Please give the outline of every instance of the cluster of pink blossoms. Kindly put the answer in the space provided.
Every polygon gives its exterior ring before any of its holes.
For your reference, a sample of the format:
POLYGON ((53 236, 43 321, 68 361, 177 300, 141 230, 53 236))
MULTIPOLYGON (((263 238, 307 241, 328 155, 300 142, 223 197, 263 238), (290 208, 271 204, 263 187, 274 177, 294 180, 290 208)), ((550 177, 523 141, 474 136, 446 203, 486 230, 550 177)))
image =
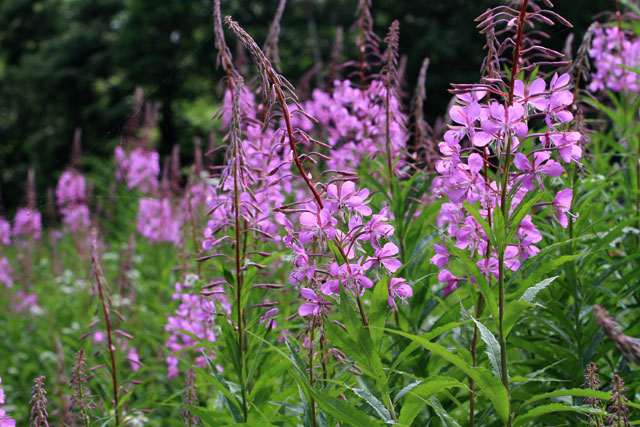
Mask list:
MULTIPOLYGON (((487 101, 486 92, 481 90, 457 95, 458 104, 451 107, 449 114, 453 123, 438 146, 443 156, 435 166, 440 175, 434 181, 432 189, 436 195, 446 195, 450 201, 443 204, 436 224, 443 228, 456 247, 468 251, 472 257, 476 257, 479 269, 486 277, 498 275, 498 259, 494 250, 489 251, 488 238, 482 227, 466 209, 462 202, 479 203, 479 213, 486 220, 494 217, 494 209, 500 205, 501 183, 498 176, 489 175, 494 167, 490 161, 491 156, 504 165, 507 140, 511 139, 509 161, 515 166, 507 171, 507 192, 511 198, 510 213, 531 191, 544 191, 543 176, 556 177, 565 172, 560 162, 578 162, 582 155, 581 133, 565 130, 567 123, 574 119, 568 108, 573 103, 573 96, 569 89, 570 77, 566 74, 559 76, 555 73, 548 86, 541 77, 528 84, 516 79, 513 104, 507 106, 495 100, 487 101), (529 123, 534 118, 543 120, 547 127, 542 133, 530 132, 529 123), (537 141, 541 144, 526 153, 521 148, 537 141), (557 160, 551 158, 555 153, 557 160)), ((512 270, 517 270, 522 261, 540 252, 535 244, 542 240, 541 234, 534 224, 531 215, 527 214, 519 226, 514 240, 505 248, 505 265, 512 270)), ((456 289, 463 278, 456 277, 447 269, 449 254, 445 245, 435 244, 436 254, 430 261, 440 269, 439 280, 446 283, 445 295, 456 289)), ((553 217, 566 229, 572 198, 572 189, 563 189, 557 193, 552 203, 553 217)))
MULTIPOLYGON (((310 100, 304 103, 305 111, 318 120, 319 124, 314 124, 301 116, 297 116, 299 126, 307 132, 313 127, 317 134, 325 138, 331 147, 327 167, 334 170, 351 171, 358 168, 362 158, 384 158, 386 154, 386 113, 385 109, 386 89, 382 81, 376 80, 371 81, 369 87, 365 90, 353 86, 350 80, 339 81, 335 80, 332 94, 319 89, 315 89, 310 100)), ((405 115, 401 110, 400 101, 394 96, 390 96, 390 113, 392 118, 390 125, 391 154, 394 161, 402 157, 409 136, 404 125, 405 115)), ((400 160, 396 165, 396 170, 400 170, 404 163, 400 160)))
POLYGON ((627 32, 621 31, 617 25, 606 28, 596 28, 589 53, 590 57, 594 60, 596 72, 591 74, 591 82, 588 89, 593 92, 603 91, 607 89, 617 92, 626 91, 637 93, 639 89, 640 75, 633 71, 623 68, 625 66, 634 69, 640 69, 640 38, 627 32))
POLYGON ((128 189, 136 189, 141 192, 147 194, 153 194, 157 192, 158 188, 158 178, 160 171, 159 154, 155 151, 146 150, 140 147, 136 148, 129 153, 126 153, 121 146, 117 146, 114 153, 117 166, 116 173, 116 180, 125 182, 128 189))
MULTIPOLYGON (((374 286, 374 281, 366 274, 372 272, 377 279, 379 273, 391 275, 398 271, 402 265, 398 259, 399 248, 387 239, 396 231, 388 222, 386 208, 374 215, 368 204, 369 189, 357 189, 352 180, 337 184, 332 183, 326 186, 325 205, 319 211, 316 204, 308 203, 297 218, 296 227, 286 218, 285 227, 288 234, 284 239, 285 245, 293 251, 295 256, 294 269, 290 275, 290 282, 295 285, 302 285, 301 294, 306 300, 299 309, 300 316, 319 315, 325 312, 327 305, 323 297, 339 294, 341 284, 348 292, 358 296, 363 295, 365 290, 374 286), (321 249, 329 244, 330 240, 341 249, 348 261, 340 266, 333 258, 328 265, 324 262, 321 249)), ((404 279, 394 277, 389 280, 389 304, 394 307, 396 299, 403 300, 412 296, 412 289, 404 279)))
MULTIPOLYGON (((5 286, 10 287, 13 285, 12 274, 12 269, 10 264, 8 258, 4 257, 0 257, 0 283, 3 283, 5 286)), ((0 245, 4 245, 7 246, 11 244, 11 226, 9 222, 0 216, 0 245)))
POLYGON ((13 272, 9 261, 7 257, 0 257, 0 283, 3 283, 7 287, 13 286, 13 282, 12 277, 13 272))
MULTIPOLYGON (((237 92, 239 98, 240 114, 243 125, 242 144, 238 154, 242 170, 239 169, 240 215, 247 224, 247 228, 255 231, 260 238, 276 241, 281 240, 277 233, 283 222, 283 214, 275 212, 275 208, 282 206, 286 199, 285 194, 293 192, 289 167, 284 166, 289 162, 275 142, 280 138, 270 127, 263 130, 256 118, 256 110, 254 96, 245 86, 237 92)), ((235 160, 230 155, 224 165, 217 184, 210 188, 207 200, 210 216, 204 234, 203 249, 209 250, 224 242, 225 238, 219 239, 220 230, 234 225, 233 205, 234 175, 235 160)), ((232 103, 231 92, 227 90, 221 107, 223 128, 227 128, 231 125, 232 103)))
POLYGON ((15 236, 23 236, 30 237, 37 240, 41 237, 42 225, 41 213, 28 207, 24 207, 18 209, 14 218, 14 221, 12 233, 15 236))
POLYGON ((11 223, 2 217, 0 217, 0 244, 7 246, 11 244, 11 223))
POLYGON ((153 243, 158 243, 162 242, 171 243, 177 246, 181 243, 181 222, 171 205, 170 198, 154 199, 144 198, 139 200, 139 206, 137 216, 137 231, 143 236, 153 243))
POLYGON ((57 184, 56 191, 56 195, 57 203, 61 213, 63 222, 72 232, 87 230, 90 224, 89 209, 86 203, 86 185, 84 176, 72 170, 68 170, 62 174, 57 184))
MULTIPOLYGON (((0 427, 16 427, 16 421, 10 417, 3 408, 0 407, 0 427)), ((3 405, 5 402, 5 394, 4 389, 0 386, 0 405, 3 405)), ((0 377, 0 385, 2 380, 0 377)))
MULTIPOLYGON (((231 305, 227 299, 221 285, 213 283, 208 292, 213 295, 213 299, 207 299, 197 294, 192 294, 193 288, 188 279, 182 283, 176 283, 172 300, 181 302, 173 314, 167 318, 167 324, 165 328, 170 334, 165 345, 171 353, 177 353, 187 348, 192 347, 197 344, 196 340, 181 331, 187 331, 207 342, 215 342, 216 336, 212 329, 213 321, 216 315, 216 303, 228 314, 231 313, 231 305)), ((168 356, 166 360, 168 371, 168 377, 176 377, 179 372, 179 359, 175 356, 168 356)), ((201 353, 205 347, 191 350, 198 355, 195 359, 195 365, 202 368, 206 366, 206 359, 201 353)), ((214 353, 209 351, 209 357, 213 359, 214 353)))

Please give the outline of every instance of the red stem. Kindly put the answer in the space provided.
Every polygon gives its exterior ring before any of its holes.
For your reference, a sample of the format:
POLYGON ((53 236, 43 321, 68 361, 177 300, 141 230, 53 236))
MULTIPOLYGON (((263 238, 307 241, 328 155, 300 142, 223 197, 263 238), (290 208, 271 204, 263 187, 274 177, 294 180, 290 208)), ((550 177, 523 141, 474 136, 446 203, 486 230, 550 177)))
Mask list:
POLYGON ((94 269, 94 273, 96 277, 101 302, 104 314, 106 326, 109 351, 111 363, 111 374, 112 380, 114 401, 115 417, 116 426, 120 425, 119 418, 119 407, 118 387, 114 348, 112 338, 111 324, 109 314, 109 310, 104 297, 102 281, 101 280, 98 265, 97 255, 94 253, 93 259, 94 269))

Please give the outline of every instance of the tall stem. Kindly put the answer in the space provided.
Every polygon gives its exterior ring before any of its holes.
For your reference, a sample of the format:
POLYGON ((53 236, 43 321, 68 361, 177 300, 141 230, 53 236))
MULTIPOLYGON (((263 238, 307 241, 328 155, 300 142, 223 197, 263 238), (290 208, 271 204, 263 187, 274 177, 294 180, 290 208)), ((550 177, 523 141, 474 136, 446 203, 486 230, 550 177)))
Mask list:
MULTIPOLYGON (((391 86, 391 76, 387 75, 386 93, 385 106, 386 110, 385 137, 387 161, 388 172, 389 174, 389 178, 390 198, 393 193, 393 186, 392 184, 394 175, 393 170, 393 165, 391 149, 391 138, 390 134, 391 114, 390 108, 391 94, 392 87, 391 86)), ((391 62, 392 58, 388 58, 388 61, 391 62)), ((391 49, 389 49, 391 56, 392 54, 391 49)))
MULTIPOLYGON (((507 363, 507 352, 506 337, 504 333, 505 291, 505 246, 509 242, 503 242, 498 249, 498 277, 499 309, 499 323, 498 321, 501 359, 501 380, 509 396, 509 383, 507 363)), ((522 0, 521 5, 521 9, 519 14, 516 40, 513 52, 513 57, 511 74, 508 97, 508 104, 505 110, 505 122, 509 123, 509 107, 513 104, 515 81, 519 73, 519 62, 523 40, 524 28, 527 14, 528 0, 522 0)), ((507 187, 511 160, 512 140, 512 136, 511 132, 507 132, 505 136, 507 140, 501 189, 501 209, 505 227, 508 222, 507 196, 508 194, 507 187)), ((506 424, 510 427, 512 423, 510 413, 506 424)))
MULTIPOLYGON (((312 388, 314 384, 313 365, 313 346, 315 331, 315 326, 316 320, 313 316, 311 327, 309 333, 309 350, 308 354, 309 372, 309 380, 312 388)), ((315 402, 312 396, 310 404, 311 405, 312 425, 315 427, 317 427, 315 402)))
POLYGON ((115 424, 117 427, 120 423, 119 410, 119 396, 117 376, 115 357, 115 349, 112 338, 112 328, 110 320, 109 311, 105 298, 103 290, 103 286, 99 266, 98 268, 97 251, 95 247, 94 248, 92 259, 93 268, 98 287, 99 295, 105 320, 111 366, 111 374, 114 403, 115 417, 115 424))
POLYGON ((238 182, 239 180, 239 164, 238 141, 235 141, 233 145, 234 157, 234 214, 235 236, 235 257, 236 279, 237 330, 238 332, 238 348, 240 360, 239 372, 242 400, 242 408, 245 421, 247 421, 248 409, 246 399, 246 388, 244 376, 244 357, 243 320, 242 307, 241 303, 243 280, 241 269, 241 259, 240 248, 241 242, 240 205, 240 199, 238 182))
POLYGON ((637 217, 636 228, 640 230, 640 130, 639 128, 638 137, 637 153, 637 158, 635 163, 636 169, 636 213, 637 217))

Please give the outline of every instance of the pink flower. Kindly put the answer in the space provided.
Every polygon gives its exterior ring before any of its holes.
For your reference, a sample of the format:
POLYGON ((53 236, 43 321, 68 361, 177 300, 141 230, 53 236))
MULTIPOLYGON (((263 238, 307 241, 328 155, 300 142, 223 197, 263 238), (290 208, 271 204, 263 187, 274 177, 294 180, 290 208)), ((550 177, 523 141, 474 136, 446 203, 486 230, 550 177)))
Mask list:
POLYGON ((340 283, 345 289, 349 290, 356 295, 364 293, 364 288, 369 288, 373 287, 373 282, 363 274, 365 269, 359 264, 345 264, 338 266, 335 262, 331 264, 329 271, 330 275, 334 278, 323 283, 320 290, 326 295, 338 294, 340 291, 340 283))
POLYGON ((0 218, 0 244, 6 245, 10 245, 11 243, 11 227, 10 222, 1 217, 0 218))
POLYGON ((42 224, 40 212, 34 210, 26 207, 18 209, 14 219, 13 234, 15 236, 27 235, 35 239, 39 239, 41 235, 42 224))
POLYGON ((266 323, 265 327, 268 329, 276 329, 278 324, 277 323, 275 316, 277 316, 279 309, 275 307, 268 310, 260 317, 259 322, 261 324, 266 323))
POLYGON ((387 242, 383 248, 376 249, 373 257, 368 257, 364 265, 364 269, 366 270, 370 269, 373 265, 381 264, 391 273, 395 273, 398 269, 402 267, 402 263, 396 258, 399 251, 397 246, 391 242, 387 242))
POLYGON ((551 159, 550 160, 551 152, 549 151, 543 151, 539 152, 535 152, 533 166, 525 154, 517 153, 514 157, 514 166, 524 173, 521 177, 523 187, 527 190, 534 190, 534 179, 540 189, 544 191, 544 186, 540 175, 543 174, 554 177, 561 175, 564 171, 561 165, 557 162, 551 159))
POLYGON ((573 131, 575 132, 559 133, 553 134, 549 137, 557 148, 562 160, 568 163, 573 161, 579 164, 578 160, 582 157, 582 150, 578 144, 578 143, 581 138, 581 133, 573 131))
POLYGON ((499 273, 499 263, 496 257, 490 257, 488 260, 486 257, 475 263, 479 268, 481 273, 487 278, 490 274, 497 278, 499 273))
POLYGON ((545 91, 546 83, 542 78, 538 78, 531 83, 527 88, 522 80, 515 80, 514 89, 514 98, 521 102, 526 104, 534 108, 539 111, 542 111, 546 109, 548 102, 545 96, 545 91))
POLYGON ((552 205, 555 209, 554 217, 559 223, 563 228, 567 228, 568 224, 568 219, 567 214, 571 206, 573 194, 571 189, 565 189, 558 192, 552 203, 552 205))
POLYGON ((388 304, 393 307, 395 304, 394 299, 397 297, 403 301, 408 298, 412 298, 413 292, 412 287, 407 283, 406 279, 393 277, 389 280, 388 285, 388 304))
POLYGON ((324 208, 318 213, 308 212, 303 212, 300 216, 300 224, 309 230, 300 231, 299 236, 301 242, 305 244, 310 242, 316 236, 322 237, 324 234, 329 239, 333 239, 335 236, 335 230, 334 226, 338 223, 337 219, 333 218, 328 208, 324 208))
POLYGON ((457 142, 468 135, 472 140, 475 134, 475 121, 479 119, 481 116, 482 111, 480 105, 476 102, 472 102, 469 106, 465 107, 458 105, 453 105, 449 111, 449 115, 452 121, 459 125, 452 125, 447 133, 449 134, 448 139, 457 142))
POLYGON ((136 218, 137 222, 136 227, 139 233, 153 243, 160 242, 167 242, 178 246, 181 241, 181 223, 178 217, 171 207, 171 201, 167 198, 162 199, 140 199, 138 212, 136 218))
POLYGON ((367 188, 356 192, 355 185, 352 181, 347 181, 337 186, 334 184, 329 184, 327 187, 327 204, 331 211, 335 212, 340 209, 345 209, 352 210, 364 216, 369 216, 372 212, 371 208, 367 206, 367 202, 366 200, 369 195, 369 191, 367 188))
POLYGON ((299 315, 305 317, 310 315, 317 316, 321 314, 322 308, 322 297, 316 294, 316 292, 311 289, 303 286, 300 290, 301 295, 307 300, 300 306, 298 311, 299 315))
POLYGON ((387 223, 388 218, 385 209, 378 214, 374 216, 366 223, 362 229, 362 233, 358 238, 358 240, 362 240, 369 239, 374 248, 380 247, 378 243, 381 238, 390 236, 394 234, 395 230, 393 226, 387 223))
POLYGON ((8 259, 5 256, 0 259, 0 283, 4 283, 5 287, 12 287, 13 283, 12 277, 12 269, 8 259))
POLYGON ((436 266, 437 268, 441 268, 448 263, 449 258, 449 254, 447 250, 445 245, 434 244, 436 254, 431 258, 430 262, 436 266))
POLYGON ((444 296, 446 296, 457 289, 459 287, 459 283, 461 279, 451 274, 449 270, 443 268, 438 275, 438 281, 447 283, 444 290, 444 296))
POLYGON ((290 284, 298 284, 302 283, 305 279, 309 281, 313 278, 316 269, 315 265, 310 265, 309 261, 309 257, 305 250, 302 246, 294 246, 294 254, 297 255, 294 265, 295 269, 290 273, 290 284))
POLYGON ((131 370, 135 372, 139 370, 142 365, 140 361, 139 356, 135 347, 131 347, 127 352, 126 357, 130 364, 131 370))
POLYGON ((487 120, 482 121, 482 132, 478 132, 473 139, 473 144, 479 147, 483 147, 494 140, 502 141, 507 134, 513 134, 513 149, 515 150, 519 144, 517 137, 524 138, 528 132, 528 127, 523 118, 525 114, 525 110, 521 104, 516 102, 505 110, 505 106, 497 102, 492 102, 489 107, 489 116, 487 120))

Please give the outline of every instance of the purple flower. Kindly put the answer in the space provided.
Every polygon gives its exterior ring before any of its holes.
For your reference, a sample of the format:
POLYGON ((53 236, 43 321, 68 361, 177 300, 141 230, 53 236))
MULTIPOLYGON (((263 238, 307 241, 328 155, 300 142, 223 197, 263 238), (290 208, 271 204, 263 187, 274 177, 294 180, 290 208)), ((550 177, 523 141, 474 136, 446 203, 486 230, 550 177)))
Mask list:
POLYGON ((276 329, 278 324, 275 318, 280 310, 276 307, 275 307, 268 310, 260 317, 259 322, 261 324, 266 323, 265 327, 268 329, 276 329))
POLYGON ((86 185, 84 177, 80 174, 73 171, 65 171, 61 176, 56 187, 56 199, 58 206, 62 207, 70 204, 85 203, 86 199, 86 185))
POLYGON ((578 144, 578 143, 581 138, 581 133, 573 131, 575 132, 560 133, 558 134, 551 134, 550 139, 557 148, 562 160, 568 163, 572 161, 579 164, 578 160, 582 157, 582 150, 578 144))
POLYGON ((568 219, 567 214, 571 206, 573 194, 571 189, 565 189, 558 192, 555 197, 552 205, 555 209, 554 217, 563 228, 567 228, 568 224, 568 219))
POLYGON ((296 246, 294 250, 294 254, 297 255, 294 265, 295 269, 290 273, 290 280, 291 284, 299 284, 306 280, 310 282, 315 273, 316 267, 315 265, 309 263, 309 257, 306 252, 302 246, 298 247, 296 246))
POLYGON ((364 269, 366 270, 370 269, 373 265, 381 264, 391 273, 395 273, 398 269, 402 267, 402 263, 396 258, 399 251, 397 246, 391 242, 388 242, 381 248, 375 250, 373 257, 368 257, 364 265, 364 269))
POLYGON ((444 296, 446 296, 457 289, 459 287, 459 283, 461 279, 457 277, 450 273, 450 271, 446 269, 441 269, 438 275, 438 281, 447 283, 444 290, 444 296))
POLYGON ((0 259, 0 283, 3 283, 7 287, 12 287, 13 283, 12 277, 12 269, 8 259, 5 256, 0 259))
MULTIPOLYGON (((217 307, 221 307, 228 315, 231 311, 231 305, 226 298, 224 291, 220 285, 210 287, 213 300, 206 299, 197 294, 190 294, 191 286, 188 282, 182 283, 177 282, 175 286, 176 293, 173 294, 172 299, 179 301, 179 305, 167 319, 165 330, 171 333, 165 344, 170 352, 175 353, 197 345, 198 341, 179 331, 188 331, 202 340, 214 342, 216 338, 211 325, 217 313, 217 307)), ((178 376, 178 359, 170 355, 166 360, 168 367, 168 377, 178 376)), ((202 367, 206 366, 206 361, 202 355, 195 359, 196 366, 202 367)), ((198 347, 192 351, 199 354, 205 347, 198 347)), ((213 353, 209 352, 209 357, 213 357, 213 353)))
POLYGON ((449 254, 447 250, 445 245, 434 244, 436 254, 431 258, 430 262, 435 265, 439 269, 445 266, 448 262, 449 258, 449 254))
POLYGON ((379 241, 382 237, 386 238, 394 234, 395 230, 394 227, 387 222, 388 218, 385 209, 379 213, 381 214, 373 215, 372 218, 362 227, 362 233, 358 238, 358 240, 364 240, 368 239, 375 248, 379 248, 379 241))
POLYGON ((15 216, 13 229, 12 231, 14 236, 29 236, 35 239, 39 239, 41 235, 42 224, 41 221, 41 213, 27 207, 23 207, 18 210, 15 216))
POLYGON ((639 76, 631 70, 627 70, 624 66, 637 69, 640 64, 640 38, 628 31, 621 31, 617 25, 606 28, 595 28, 589 56, 594 59, 595 71, 591 76, 592 80, 588 89, 593 92, 603 91, 609 89, 616 92, 626 91, 637 93, 639 89, 639 76))
POLYGON ((551 159, 550 160, 551 152, 549 151, 542 151, 533 153, 534 160, 533 165, 525 155, 521 153, 517 153, 514 157, 514 164, 520 171, 524 172, 521 177, 523 188, 530 191, 534 189, 534 179, 540 189, 544 191, 544 186, 540 175, 542 174, 554 177, 561 175, 564 171, 561 165, 557 162, 551 159))
POLYGON ((307 211, 302 213, 300 216, 300 224, 308 230, 300 231, 299 235, 300 241, 304 244, 309 243, 314 237, 326 235, 327 239, 333 239, 335 236, 335 230, 334 226, 338 223, 337 219, 333 218, 329 209, 327 208, 322 208, 319 213, 315 213, 307 211))
POLYGON ((327 187, 327 204, 333 213, 340 209, 345 209, 354 211, 364 216, 369 216, 372 212, 371 208, 367 206, 367 202, 366 200, 369 195, 369 191, 367 188, 356 192, 355 185, 352 181, 347 181, 338 186, 334 184, 329 184, 327 187))
POLYGON ((488 108, 488 119, 481 122, 482 132, 478 132, 473 139, 473 144, 479 147, 483 147, 494 140, 502 141, 507 134, 513 134, 513 144, 512 149, 515 150, 519 144, 517 137, 524 138, 528 132, 528 127, 522 118, 525 114, 525 110, 521 104, 517 102, 505 109, 504 105, 497 102, 492 102, 488 108))
POLYGON ((487 278, 491 275, 498 279, 499 269, 499 264, 498 259, 494 257, 486 258, 486 257, 475 263, 479 268, 481 273, 487 278))
POLYGON ((0 218, 0 244, 2 244, 6 246, 11 244, 11 227, 10 222, 1 217, 0 218))
POLYGON ((339 294, 340 284, 347 290, 349 290, 355 295, 361 295, 364 293, 364 289, 373 287, 373 282, 363 274, 365 269, 359 264, 345 264, 338 266, 335 262, 330 265, 329 273, 334 278, 325 282, 321 285, 321 291, 326 295, 339 294))
POLYGON ((514 98, 520 102, 528 105, 539 111, 544 111, 548 105, 548 101, 545 96, 546 83, 541 77, 532 82, 529 86, 525 86, 525 83, 521 80, 515 80, 514 89, 514 98))
POLYGON ((118 164, 116 174, 117 180, 125 180, 128 189, 138 189, 141 193, 152 194, 158 190, 158 177, 160 172, 159 155, 156 151, 148 151, 141 148, 137 148, 127 155, 119 145, 115 151, 115 159, 118 164))
POLYGON ((179 246, 181 239, 181 235, 180 231, 181 225, 179 219, 172 210, 170 201, 167 197, 163 199, 140 199, 137 217, 137 229, 139 233, 153 243, 160 242, 167 242, 179 246))
POLYGON ((393 307, 395 306, 395 301, 393 300, 397 297, 403 301, 408 298, 412 298, 413 292, 412 287, 407 283, 406 279, 393 277, 389 280, 388 285, 388 304, 393 307))
POLYGON ((301 295, 307 300, 300 306, 298 311, 299 315, 305 317, 311 315, 316 316, 320 315, 322 308, 322 297, 316 294, 316 292, 311 289, 303 286, 300 290, 301 295))

